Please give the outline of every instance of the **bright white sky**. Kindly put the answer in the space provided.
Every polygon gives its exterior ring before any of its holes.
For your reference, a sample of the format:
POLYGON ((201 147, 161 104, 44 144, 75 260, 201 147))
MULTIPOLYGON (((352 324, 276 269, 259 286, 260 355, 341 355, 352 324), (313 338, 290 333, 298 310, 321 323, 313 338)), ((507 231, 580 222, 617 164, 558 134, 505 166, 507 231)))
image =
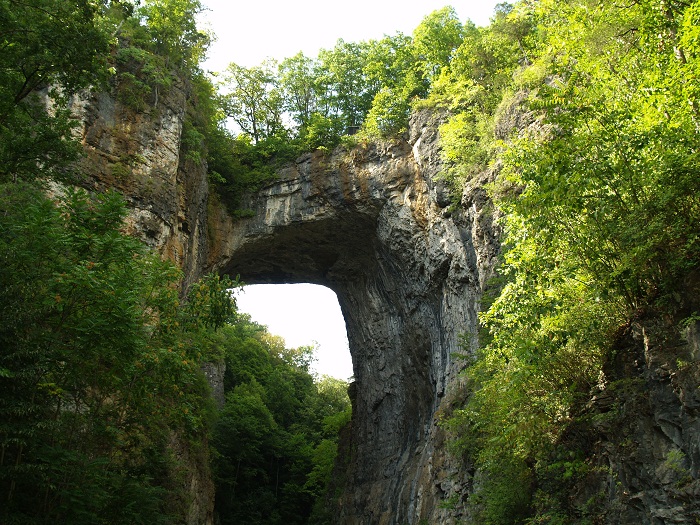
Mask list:
MULTIPOLYGON (((463 22, 469 19, 479 26, 487 26, 495 6, 503 0, 377 0, 348 0, 332 2, 328 0, 202 0, 208 10, 203 15, 203 27, 207 27, 216 35, 203 68, 213 72, 223 71, 230 62, 249 67, 258 65, 267 58, 281 60, 302 51, 309 57, 316 57, 320 49, 333 47, 339 38, 349 42, 377 39, 400 32, 410 35, 426 15, 447 5, 453 6, 463 22)), ((310 285, 258 285, 246 287, 237 297, 239 309, 261 324, 266 325, 271 333, 282 336, 289 347, 319 344, 315 371, 345 380, 353 375, 343 317, 335 294, 327 288, 310 285)))
POLYGON ((271 333, 284 337, 288 348, 318 344, 318 349, 315 355, 317 359, 313 366, 317 373, 347 380, 353 375, 344 320, 335 293, 326 287, 308 284, 288 284, 284 285, 248 285, 235 294, 239 311, 249 313, 254 321, 266 325, 271 333))
POLYGON ((322 48, 331 49, 339 38, 351 42, 380 38, 400 32, 410 35, 425 17, 433 11, 449 5, 453 6, 463 22, 469 19, 479 26, 487 26, 495 6, 505 0, 346 0, 340 1, 318 0, 201 0, 208 9, 203 15, 204 27, 209 26, 218 39, 211 47, 205 69, 222 72, 231 61, 246 67, 256 66, 269 57, 281 60, 302 51, 314 59, 322 48))

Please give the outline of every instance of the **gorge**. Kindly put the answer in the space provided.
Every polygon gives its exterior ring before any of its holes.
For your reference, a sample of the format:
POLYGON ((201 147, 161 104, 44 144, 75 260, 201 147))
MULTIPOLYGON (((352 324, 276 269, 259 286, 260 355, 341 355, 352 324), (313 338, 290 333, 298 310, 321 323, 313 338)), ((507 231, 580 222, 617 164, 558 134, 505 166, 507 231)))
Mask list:
POLYGON ((201 0, 0 0, 0 280, 0 523, 87 525, 438 525, 690 525, 700 523, 700 94, 700 1, 535 0, 498 5, 489 26, 477 27, 448 7, 429 13, 413 32, 355 44, 339 40, 334 48, 247 68, 232 62, 218 78, 201 69, 212 36, 196 26, 201 0), (314 378, 310 372, 311 348, 292 348, 236 310, 230 291, 241 283, 313 283, 333 289, 343 311, 353 363, 353 383, 314 378))
POLYGON ((476 333, 478 301, 499 252, 492 212, 482 185, 489 173, 467 190, 456 207, 445 184, 435 180, 441 167, 436 117, 429 112, 415 114, 408 139, 371 144, 331 155, 319 151, 305 155, 279 173, 279 179, 249 197, 243 206, 254 211, 251 218, 235 219, 209 195, 204 173, 187 170, 187 160, 178 162, 178 98, 165 100, 157 123, 121 120, 116 113, 121 109, 105 96, 80 105, 85 124, 83 135, 89 154, 84 165, 93 175, 93 187, 117 187, 131 200, 130 228, 156 249, 179 263, 190 280, 209 269, 239 277, 248 284, 306 282, 326 285, 337 293, 346 322, 354 369, 351 457, 340 510, 341 523, 417 523, 420 519, 443 520, 450 512, 439 508, 439 502, 463 490, 462 474, 448 461, 438 415, 457 393, 461 336, 476 333), (110 177, 110 159, 139 158, 133 178, 127 182, 110 177), (120 127, 129 126, 129 141, 115 141, 116 136, 125 136, 120 127))
MULTIPOLYGON (((251 216, 234 219, 209 191, 205 174, 181 153, 180 135, 184 111, 183 92, 174 90, 154 119, 119 118, 121 107, 103 95, 76 104, 84 122, 83 141, 89 153, 84 165, 92 188, 116 187, 127 196, 131 207, 129 229, 182 267, 190 282, 209 269, 236 276, 250 283, 308 282, 326 285, 337 293, 347 325, 355 379, 351 389, 354 416, 346 446, 346 462, 335 467, 340 480, 336 514, 339 524, 402 524, 471 522, 462 505, 445 505, 444 501, 466 501, 479 474, 448 452, 446 432, 439 422, 465 394, 460 374, 465 339, 474 343, 480 299, 500 252, 494 208, 483 188, 494 176, 487 170, 467 184, 457 203, 440 180, 438 117, 434 112, 415 112, 405 139, 359 145, 350 151, 307 153, 279 172, 277 178, 243 201, 251 216), (124 158, 136 159, 129 181, 114 176, 114 165, 124 158)), ((607 422, 594 424, 595 463, 606 467, 578 484, 574 499, 597 493, 607 495, 599 510, 608 516, 606 523, 691 523, 697 513, 698 424, 696 378, 687 370, 683 375, 665 372, 673 358, 697 360, 697 331, 689 330, 687 340, 671 346, 655 343, 642 326, 630 328, 627 350, 619 354, 614 373, 638 382, 637 393, 624 392, 621 411, 635 410, 635 418, 613 442, 607 422), (677 488, 677 468, 687 469, 693 481, 677 488), (669 463, 672 450, 682 450, 689 463, 669 463), (633 453, 619 443, 634 443, 633 453)), ((212 517, 206 473, 194 469, 190 485, 195 495, 189 523, 208 523, 212 517)), ((615 394, 592 394, 589 411, 605 414, 615 394)))

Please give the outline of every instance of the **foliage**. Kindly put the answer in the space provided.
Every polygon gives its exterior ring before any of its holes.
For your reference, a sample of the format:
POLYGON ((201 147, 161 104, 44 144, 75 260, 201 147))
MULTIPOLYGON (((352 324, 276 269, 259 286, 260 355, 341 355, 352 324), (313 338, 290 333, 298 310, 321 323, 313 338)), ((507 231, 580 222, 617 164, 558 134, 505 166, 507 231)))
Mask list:
MULTIPOLYGON (((95 195, 54 185, 49 197, 37 181, 65 179, 80 151, 70 114, 71 96, 89 86, 104 87, 110 75, 118 97, 135 111, 157 112, 163 92, 182 82, 198 111, 187 109, 183 130, 183 160, 198 164, 209 163, 211 180, 226 181, 234 201, 243 189, 256 186, 268 177, 275 162, 297 156, 300 145, 291 143, 281 127, 256 141, 234 136, 224 127, 225 113, 212 84, 198 68, 209 39, 193 23, 201 7, 199 0, 147 0, 136 5, 125 2, 6 2, 0 3, 3 46, 0 99, 0 354, 0 523, 174 523, 181 519, 188 503, 176 471, 187 468, 172 448, 173 435, 193 450, 205 443, 215 414, 200 366, 204 360, 228 359, 228 401, 219 418, 221 459, 232 456, 246 463, 236 486, 242 497, 233 503, 237 511, 249 505, 247 522, 255 523, 253 505, 266 500, 274 515, 300 522, 311 514, 314 501, 323 493, 334 458, 335 435, 350 413, 344 385, 325 379, 316 384, 309 372, 312 348, 291 349, 244 318, 238 319, 230 290, 240 283, 211 274, 190 286, 181 299, 180 272, 121 231, 127 208, 114 192, 95 195), (268 479, 257 501, 252 495, 257 473, 268 479)), ((304 125, 306 136, 299 144, 322 144, 338 135, 337 123, 315 111, 304 125)), ((216 470, 225 473, 230 464, 220 460, 216 470)))
MULTIPOLYGON (((189 111, 183 128, 183 159, 207 166, 222 199, 236 209, 244 192, 269 182, 277 167, 310 149, 335 147, 350 133, 362 140, 404 134, 412 106, 434 106, 448 115, 441 134, 446 173, 458 194, 465 181, 491 166, 499 175, 490 190, 501 218, 504 252, 493 300, 483 309, 480 345, 465 372, 472 395, 447 423, 459 446, 481 475, 470 504, 481 523, 566 523, 575 513, 586 518, 586 509, 572 509, 565 493, 577 477, 590 473, 585 452, 566 448, 563 435, 582 421, 578 406, 592 388, 606 387, 601 371, 617 329, 644 309, 657 309, 672 318, 693 315, 683 298, 683 279, 698 268, 700 214, 697 143, 700 120, 698 2, 639 0, 623 6, 608 0, 540 0, 498 5, 489 27, 460 23, 451 7, 430 13, 410 36, 400 34, 358 43, 340 41, 313 59, 303 55, 249 69, 231 64, 219 92, 198 67, 210 39, 193 24, 202 6, 199 0, 146 0, 140 3, 45 0, 2 0, 0 4, 0 257, 0 482, 2 523, 166 523, 175 490, 170 474, 178 461, 167 450, 168 433, 174 430, 196 441, 210 425, 204 384, 197 364, 204 359, 225 359, 227 396, 214 432, 217 503, 224 523, 322 522, 320 502, 331 476, 339 431, 350 419, 344 384, 310 376, 311 348, 292 349, 235 311, 228 289, 239 283, 210 275, 190 288, 183 302, 178 297, 179 273, 120 232, 125 207, 116 196, 68 192, 51 198, 23 181, 66 180, 81 149, 71 137, 70 96, 111 79, 121 100, 137 111, 157 111, 163 92, 184 80, 197 112, 189 111)), ((682 477, 683 450, 668 456, 667 467, 682 477)))
POLYGON ((133 14, 122 19, 117 32, 119 43, 116 54, 117 65, 116 72, 118 84, 117 92, 122 101, 138 111, 145 111, 150 107, 157 109, 161 93, 170 88, 180 78, 198 75, 200 61, 204 58, 211 37, 197 28, 195 22, 196 15, 204 8, 199 0, 146 0, 138 6, 133 14))
POLYGON ((210 329, 217 330, 232 321, 235 315, 235 300, 231 295, 233 289, 242 285, 238 280, 234 281, 227 276, 222 277, 212 273, 205 276, 189 288, 183 314, 183 325, 188 329, 194 331, 201 329, 210 329))
POLYGON ((142 5, 138 8, 136 15, 143 21, 147 32, 149 45, 156 55, 166 58, 166 67, 175 68, 182 72, 194 72, 203 58, 211 37, 196 27, 196 17, 203 9, 202 3, 198 0, 144 0, 142 5))
POLYGON ((454 9, 450 7, 445 7, 426 16, 413 33, 413 44, 417 58, 417 65, 422 71, 422 76, 430 80, 438 77, 442 71, 448 67, 455 51, 459 48, 464 35, 462 23, 460 22, 454 9))
POLYGON ((56 0, 34 0, 27 2, 4 0, 0 5, 0 25, 3 29, 2 35, 3 65, 1 69, 2 101, 3 108, 0 112, 5 119, 12 108, 32 93, 48 85, 60 85, 69 92, 74 92, 94 81, 95 77, 104 71, 108 42, 109 24, 104 20, 98 4, 85 0, 71 2, 56 0))
POLYGON ((79 150, 70 142, 72 123, 66 110, 68 96, 92 84, 97 84, 106 79, 110 24, 96 4, 90 1, 36 0, 27 1, 3 0, 0 4, 0 50, 0 168, 0 181, 31 179, 35 177, 37 163, 43 166, 42 174, 56 177, 63 176, 68 161, 76 158, 79 150), (47 106, 52 106, 52 112, 47 111, 47 106))
POLYGON ((563 486, 586 471, 586 459, 579 450, 561 450, 561 439, 567 428, 583 423, 578 407, 593 388, 606 388, 602 365, 609 356, 617 329, 643 309, 652 308, 672 317, 685 312, 682 289, 685 277, 699 264, 697 151, 698 135, 694 82, 697 41, 693 24, 697 4, 636 2, 623 8, 608 1, 565 2, 544 0, 536 4, 523 3, 497 11, 491 26, 464 39, 471 52, 458 51, 449 76, 442 76, 432 94, 437 103, 461 110, 445 127, 446 151, 455 168, 468 177, 475 157, 479 165, 497 153, 502 170, 490 191, 501 213, 504 232, 504 257, 499 272, 504 282, 480 318, 484 329, 476 360, 465 371, 474 393, 448 424, 459 437, 459 444, 485 476, 472 502, 484 523, 563 522, 590 511, 571 508, 563 486), (529 111, 538 125, 497 135, 499 107, 512 109, 513 91, 520 89, 521 111, 529 111), (493 113, 493 125, 470 127, 475 103, 493 113))
POLYGON ((201 300, 189 300, 184 308, 178 298, 179 272, 120 231, 127 208, 113 192, 90 197, 82 191, 53 189, 49 199, 39 182, 68 179, 81 148, 73 137, 74 123, 70 114, 71 97, 87 87, 103 88, 110 75, 117 75, 118 92, 137 105, 159 89, 171 84, 176 71, 193 70, 198 55, 188 35, 193 31, 192 16, 198 2, 146 2, 137 14, 131 2, 75 2, 32 0, 28 2, 0 1, 2 40, 0 103, 0 259, 0 392, 0 490, 2 496, 1 523, 169 523, 180 518, 185 497, 173 473, 180 467, 169 445, 174 434, 194 445, 206 433, 211 415, 208 390, 199 366, 214 328, 231 314, 222 282, 210 277, 194 288, 205 291, 201 300), (169 9, 167 20, 157 10, 169 9))
POLYGON ((221 343, 226 364, 225 388, 227 392, 226 401, 215 429, 213 442, 216 449, 215 476, 217 487, 217 509, 223 523, 306 523, 312 512, 314 501, 324 495, 335 459, 338 430, 348 421, 350 408, 346 383, 332 378, 314 379, 309 372, 313 348, 287 349, 280 338, 272 336, 246 316, 241 316, 232 324, 223 328, 221 343))
POLYGON ((433 81, 430 95, 425 103, 449 110, 449 118, 440 128, 444 159, 447 165, 443 176, 451 182, 456 193, 460 192, 462 183, 487 167, 489 162, 499 153, 498 141, 508 138, 507 134, 496 130, 500 122, 507 120, 515 87, 513 77, 525 65, 529 63, 529 56, 537 46, 535 32, 534 13, 527 3, 520 3, 515 7, 509 4, 498 4, 490 26, 479 28, 469 23, 463 29, 463 39, 449 63, 433 81))
MULTIPOLYGON (((176 461, 168 450, 169 432, 180 432, 182 436, 198 436, 207 428, 208 390, 197 363, 203 358, 198 348, 189 344, 195 326, 183 332, 178 321, 180 308, 177 291, 179 271, 146 250, 140 242, 119 232, 126 209, 120 198, 111 192, 90 199, 83 191, 69 191, 54 202, 35 189, 18 183, 2 186, 0 234, 2 265, 0 272, 0 341, 1 395, 0 414, 0 490, 5 503, 0 514, 3 523, 162 523, 170 521, 169 502, 178 496, 168 477, 176 461)), ((208 300, 188 304, 192 316, 200 309, 205 317, 214 307, 208 300)), ((200 286, 213 286, 211 277, 200 286)))
POLYGON ((413 38, 402 34, 356 43, 339 40, 332 49, 322 49, 315 60, 300 53, 277 64, 268 61, 256 67, 246 68, 231 63, 223 77, 221 107, 236 125, 236 133, 247 137, 255 145, 268 140, 273 148, 293 144, 297 153, 315 148, 331 148, 340 143, 343 135, 361 132, 363 138, 398 136, 406 130, 412 99, 426 95, 430 84, 448 64, 451 57, 461 42, 463 29, 453 9, 445 8, 428 16, 416 30, 413 38))
POLYGON ((179 496, 171 476, 178 463, 168 447, 171 431, 198 442, 207 431, 212 414, 208 391, 198 363, 225 357, 227 368, 226 382, 227 398, 214 434, 219 504, 224 522, 275 523, 280 519, 301 523, 311 514, 314 500, 323 495, 333 464, 338 430, 350 417, 345 383, 328 378, 315 382, 309 371, 314 348, 291 349, 243 316, 238 317, 229 289, 237 283, 211 274, 192 286, 182 304, 178 298, 179 271, 148 252, 139 241, 119 232, 126 209, 118 196, 108 193, 91 198, 81 191, 71 191, 53 201, 29 185, 3 185, 0 202, 1 305, 0 406, 0 490, 6 503, 0 515, 3 523, 169 523, 178 518, 171 502, 179 496))
POLYGON ((250 137, 254 144, 258 144, 261 140, 277 136, 283 132, 282 118, 283 100, 273 70, 276 64, 269 62, 257 67, 247 68, 231 63, 226 70, 224 81, 226 92, 222 98, 222 107, 227 117, 231 118, 241 131, 250 137))
POLYGON ((406 131, 409 112, 410 108, 407 100, 403 93, 395 91, 389 88, 382 88, 374 97, 372 106, 368 112, 363 131, 369 136, 390 136, 399 134, 406 131))

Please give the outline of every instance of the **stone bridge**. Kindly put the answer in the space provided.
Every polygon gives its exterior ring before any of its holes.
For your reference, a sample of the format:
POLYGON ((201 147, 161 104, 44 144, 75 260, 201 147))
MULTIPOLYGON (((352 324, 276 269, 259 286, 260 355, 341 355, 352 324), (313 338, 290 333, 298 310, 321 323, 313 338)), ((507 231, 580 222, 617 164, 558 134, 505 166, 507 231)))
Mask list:
MULTIPOLYGON (((188 94, 182 85, 176 85, 163 96, 157 112, 136 112, 103 92, 74 100, 73 112, 83 123, 81 137, 85 150, 83 186, 98 191, 117 188, 130 204, 127 229, 183 269, 185 287, 210 269, 240 275, 248 283, 310 282, 328 286, 336 292, 344 314, 354 366, 353 419, 347 451, 351 461, 337 467, 342 499, 335 522, 342 525, 392 525, 447 524, 470 518, 440 506, 442 500, 471 493, 471 474, 446 455, 445 435, 437 423, 459 395, 460 335, 476 333, 477 306, 498 252, 492 209, 482 187, 492 176, 484 172, 468 183, 455 206, 441 183, 435 182, 441 170, 437 119, 428 112, 414 114, 405 140, 355 147, 351 152, 315 153, 302 157, 244 204, 255 212, 251 218, 234 220, 209 192, 206 165, 183 154, 182 133, 188 94)), ((625 431, 626 442, 638 444, 630 451, 619 449, 602 434, 597 465, 623 482, 590 486, 591 494, 605 493, 618 515, 611 514, 610 523, 640 523, 650 517, 676 523, 696 523, 688 507, 698 500, 697 482, 682 489, 689 496, 682 502, 666 462, 668 452, 685 450, 694 474, 700 461, 697 443, 698 425, 697 367, 671 373, 679 359, 697 362, 700 327, 694 326, 685 343, 667 348, 644 333, 618 353, 610 371, 643 380, 639 399, 649 399, 635 413, 635 424, 625 431)), ((191 497, 187 524, 213 524, 213 486, 205 460, 191 457, 183 487, 191 497)), ((516 113, 511 119, 516 128, 523 125, 516 113)))
POLYGON ((476 333, 477 305, 498 250, 487 199, 480 184, 466 189, 460 206, 453 206, 443 183, 434 182, 441 166, 437 143, 437 126, 427 114, 414 117, 407 140, 359 146, 348 152, 307 154, 279 173, 278 179, 248 199, 244 206, 255 212, 251 218, 232 220, 222 209, 209 211, 210 262, 219 272, 240 276, 247 283, 313 283, 327 286, 337 294, 346 324, 355 380, 352 390, 353 410, 349 465, 345 476, 338 524, 417 524, 422 518, 432 523, 447 522, 449 511, 439 509, 439 502, 464 486, 464 481, 444 453, 443 433, 437 425, 438 413, 447 410, 458 380, 460 335, 476 333))

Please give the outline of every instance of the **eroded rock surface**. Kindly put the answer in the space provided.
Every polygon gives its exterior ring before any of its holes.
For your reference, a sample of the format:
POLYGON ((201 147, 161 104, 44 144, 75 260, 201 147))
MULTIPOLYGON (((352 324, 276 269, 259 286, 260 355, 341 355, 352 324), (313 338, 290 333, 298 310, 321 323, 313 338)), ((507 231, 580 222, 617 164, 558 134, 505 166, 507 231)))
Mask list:
POLYGON ((614 357, 605 369, 606 378, 610 383, 594 393, 587 406, 591 425, 583 435, 576 436, 580 442, 576 448, 589 451, 590 474, 576 485, 571 497, 573 506, 590 509, 598 522, 613 525, 621 524, 658 525, 677 524, 690 525, 700 522, 700 394, 699 323, 694 323, 682 331, 653 315, 641 315, 620 335, 614 357))
POLYGON ((189 285, 201 275, 207 255, 206 221, 209 192, 206 167, 188 159, 181 142, 188 94, 186 85, 176 84, 161 97, 158 105, 137 111, 118 101, 113 94, 100 93, 74 99, 73 112, 84 123, 79 132, 86 154, 81 166, 84 176, 84 186, 99 191, 115 188, 126 198, 130 211, 127 223, 129 232, 140 237, 146 244, 177 264, 185 273, 185 285, 189 285))
MULTIPOLYGON (((499 251, 492 207, 482 186, 494 175, 487 171, 468 183, 456 206, 443 183, 435 181, 441 170, 437 131, 438 117, 427 113, 415 114, 405 140, 358 147, 349 152, 307 154, 278 174, 280 179, 249 198, 245 205, 256 213, 251 218, 235 220, 209 195, 205 167, 188 159, 181 142, 187 95, 185 86, 174 86, 156 107, 137 113, 104 94, 76 100, 74 108, 84 121, 81 136, 86 149, 84 185, 95 190, 119 189, 130 203, 129 230, 184 269, 186 285, 210 269, 241 276, 247 282, 309 282, 326 285, 337 293, 345 319, 354 366, 353 419, 348 448, 350 460, 336 480, 342 488, 336 523, 346 525, 451 524, 470 520, 461 503, 449 509, 442 501, 464 501, 472 489, 472 471, 449 456, 439 418, 449 412, 460 391, 460 337, 475 338, 478 303, 499 251)), ((643 323, 631 330, 606 374, 630 388, 593 393, 590 405, 593 425, 582 434, 595 473, 571 494, 572 506, 597 509, 600 523, 691 524, 700 519, 698 474, 700 467, 699 419, 700 329, 692 324, 684 340, 643 323)), ((195 455, 175 439, 172 447, 189 467, 183 481, 188 498, 188 525, 213 523, 213 489, 205 455, 195 455)), ((206 369, 214 384, 219 383, 223 369, 214 365, 206 369)))
MULTIPOLYGON (((200 277, 206 261, 207 249, 206 223, 209 192, 205 166, 189 160, 183 148, 182 135, 188 94, 186 84, 176 84, 161 97, 157 107, 146 107, 138 111, 118 101, 113 93, 95 93, 74 98, 72 107, 73 113, 82 120, 82 127, 76 130, 87 154, 79 166, 82 176, 80 184, 89 190, 102 191, 113 189, 119 191, 125 198, 130 211, 126 221, 127 231, 140 238, 149 246, 178 265, 184 273, 184 287, 200 277)), ((205 446, 195 451, 175 434, 169 437, 173 454, 182 462, 180 471, 174 474, 174 481, 187 525, 209 525, 213 523, 214 488, 205 446)), ((221 367, 213 364, 206 369, 208 377, 213 378, 223 374, 221 367)))

